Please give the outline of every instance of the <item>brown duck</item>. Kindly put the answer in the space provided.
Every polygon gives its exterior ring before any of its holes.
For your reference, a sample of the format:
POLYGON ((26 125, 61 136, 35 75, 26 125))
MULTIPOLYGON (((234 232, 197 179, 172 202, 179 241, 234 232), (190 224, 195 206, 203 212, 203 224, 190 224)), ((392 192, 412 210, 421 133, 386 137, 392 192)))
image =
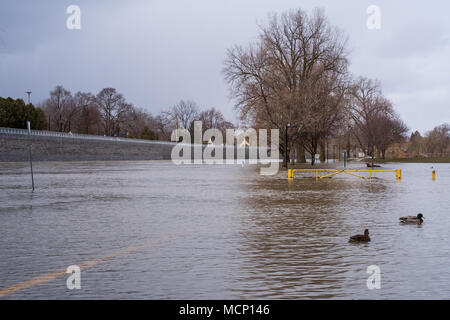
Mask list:
POLYGON ((369 230, 365 228, 364 235, 355 235, 350 237, 349 242, 370 242, 371 240, 369 236, 369 230))

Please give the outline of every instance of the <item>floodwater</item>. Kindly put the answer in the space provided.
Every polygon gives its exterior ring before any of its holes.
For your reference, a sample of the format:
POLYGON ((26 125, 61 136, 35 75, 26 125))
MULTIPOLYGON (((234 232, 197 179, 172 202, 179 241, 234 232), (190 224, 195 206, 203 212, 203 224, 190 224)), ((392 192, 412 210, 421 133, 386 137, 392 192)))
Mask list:
MULTIPOLYGON (((371 181, 343 174, 316 182, 311 176, 297 175, 293 182, 288 182, 285 170, 274 176, 260 176, 256 167, 232 165, 190 165, 178 166, 162 161, 142 162, 40 162, 34 164, 36 191, 30 192, 29 166, 25 163, 0 163, 0 294, 0 299, 262 299, 450 299, 450 164, 387 164, 386 168, 401 168, 403 175, 401 182, 396 181, 394 173, 380 173, 371 181), (81 289, 68 290, 66 283, 70 275, 63 272, 71 265, 81 265, 81 289), (380 268, 380 289, 369 290, 367 286, 367 268, 373 264, 380 268), (420 211, 426 217, 423 226, 398 224, 398 216, 416 215, 420 211), (348 236, 362 232, 369 228, 372 241, 367 244, 348 244, 348 236), (431 165, 437 171, 436 182, 431 179, 431 165)), ((362 167, 361 163, 350 163, 354 167, 362 167)))

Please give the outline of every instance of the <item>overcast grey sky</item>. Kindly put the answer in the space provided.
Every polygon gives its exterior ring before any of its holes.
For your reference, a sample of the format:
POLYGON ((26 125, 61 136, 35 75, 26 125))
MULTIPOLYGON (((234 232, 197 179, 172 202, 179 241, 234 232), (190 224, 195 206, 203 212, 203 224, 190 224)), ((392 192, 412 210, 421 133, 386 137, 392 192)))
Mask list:
POLYGON ((105 87, 114 87, 131 102, 155 114, 183 99, 195 100, 202 108, 218 107, 231 121, 236 119, 228 87, 221 73, 226 49, 236 44, 244 45, 256 39, 259 31, 257 24, 265 21, 269 12, 281 12, 295 7, 310 11, 314 6, 323 8, 333 24, 341 28, 349 37, 351 70, 353 74, 379 79, 387 96, 392 100, 396 109, 411 129, 423 132, 450 120, 450 2, 442 0, 435 1, 315 0, 146 0, 87 0, 83 1, 47 0, 0 0, 0 97, 26 98, 24 91, 31 90, 33 103, 41 102, 55 86, 60 84, 72 91, 89 91, 95 93, 105 87), (81 30, 68 30, 66 9, 71 3, 81 7, 81 30), (378 5, 381 9, 381 30, 369 30, 366 26, 368 5, 378 5))

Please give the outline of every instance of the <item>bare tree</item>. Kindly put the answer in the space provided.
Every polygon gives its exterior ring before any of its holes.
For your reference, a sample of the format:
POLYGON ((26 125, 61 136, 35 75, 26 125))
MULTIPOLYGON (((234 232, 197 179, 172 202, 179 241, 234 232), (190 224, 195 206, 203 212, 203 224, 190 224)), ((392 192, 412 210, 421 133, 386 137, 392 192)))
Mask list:
POLYGON ((424 139, 420 133, 420 132, 416 130, 415 132, 411 133, 410 137, 409 138, 407 150, 409 156, 418 156, 423 154, 424 152, 424 139))
POLYGON ((383 96, 380 88, 380 84, 376 81, 361 77, 353 84, 350 94, 349 113, 353 122, 353 132, 360 146, 366 154, 372 157, 372 164, 375 156, 375 152, 378 151, 383 159, 385 159, 385 154, 388 147, 394 143, 404 140, 408 128, 394 111, 392 104, 388 99, 383 96))
POLYGON ((408 129, 404 122, 399 118, 400 117, 393 112, 391 113, 378 115, 376 118, 372 119, 375 125, 375 144, 377 149, 381 154, 381 159, 386 159, 386 151, 393 143, 400 142, 404 141, 406 138, 405 134, 407 133, 408 129))
POLYGON ((343 126, 346 119, 346 99, 347 83, 345 73, 329 71, 321 75, 320 79, 313 79, 312 83, 303 94, 304 99, 308 101, 304 108, 304 112, 296 122, 298 125, 296 132, 299 141, 303 141, 303 147, 311 154, 311 164, 314 165, 319 145, 321 149, 322 162, 325 156, 325 141, 332 136, 336 135, 343 126))
POLYGON ((50 92, 50 97, 44 101, 43 106, 46 115, 48 119, 50 128, 57 131, 62 132, 66 132, 71 130, 71 124, 79 111, 73 101, 73 98, 71 92, 60 85, 57 85, 54 90, 50 92))
POLYGON ((434 156, 443 157, 448 156, 448 151, 450 144, 450 124, 443 124, 436 127, 432 130, 426 133, 425 138, 425 147, 427 152, 430 156, 434 156))
POLYGON ((155 132, 156 128, 156 124, 154 119, 151 114, 140 108, 134 107, 124 114, 124 120, 122 125, 122 129, 127 132, 127 137, 134 138, 141 138, 141 134, 143 131, 150 132, 150 131, 155 132))
POLYGON ((379 134, 377 124, 374 120, 382 116, 387 115, 391 112, 391 107, 390 102, 385 99, 382 95, 379 82, 362 77, 357 79, 351 89, 350 94, 349 113, 353 121, 353 132, 362 150, 364 150, 365 154, 371 156, 373 160, 375 153, 375 149, 377 141, 377 133, 379 134))
POLYGON ((182 100, 175 105, 168 111, 164 112, 168 120, 172 121, 176 128, 182 128, 190 130, 194 121, 198 118, 198 109, 197 105, 194 101, 188 100, 182 100))
POLYGON ((231 129, 235 127, 230 121, 226 121, 222 113, 214 108, 212 108, 201 112, 198 117, 198 120, 202 122, 202 126, 203 134, 207 130, 212 128, 220 130, 224 137, 226 133, 226 129, 231 129))
POLYGON ((162 140, 170 141, 172 131, 176 128, 171 119, 169 119, 167 112, 161 112, 160 114, 155 117, 155 130, 157 138, 157 139, 162 140))
POLYGON ((73 98, 73 102, 78 110, 79 110, 78 115, 76 118, 76 125, 75 127, 78 133, 89 134, 99 134, 101 131, 100 124, 101 122, 100 113, 95 102, 95 97, 91 93, 77 92, 73 98))
POLYGON ((156 120, 158 120, 159 128, 162 129, 163 122, 165 127, 163 130, 165 133, 165 136, 170 129, 184 128, 191 132, 191 140, 194 141, 194 121, 198 119, 199 113, 197 105, 194 101, 188 100, 181 100, 181 101, 168 110, 161 112, 160 117, 156 120))
POLYGON ((125 113, 130 110, 132 106, 126 102, 122 94, 118 93, 115 88, 103 88, 97 95, 95 100, 101 115, 104 134, 109 136, 118 135, 120 132, 120 127, 121 121, 125 120, 125 113))
MULTIPOLYGON (((340 79, 347 71, 347 62, 345 49, 346 40, 338 29, 331 27, 322 10, 317 9, 309 16, 302 10, 289 11, 278 17, 275 13, 270 17, 268 25, 261 28, 259 41, 245 49, 239 46, 228 50, 224 71, 225 77, 231 86, 232 95, 236 100, 236 108, 240 114, 241 118, 263 127, 280 129, 283 138, 288 124, 296 126, 296 131, 289 130, 289 138, 304 136, 306 132, 311 132, 311 120, 319 119, 323 124, 327 122, 318 113, 329 112, 330 104, 328 100, 326 108, 322 103, 328 99, 331 92, 317 84, 325 77, 327 82, 340 79)), ((320 133, 311 135, 311 151, 315 153, 317 136, 324 135, 320 133)), ((282 139, 279 144, 282 151, 287 147, 282 139)), ((333 84, 328 83, 328 88, 337 87, 333 84)))

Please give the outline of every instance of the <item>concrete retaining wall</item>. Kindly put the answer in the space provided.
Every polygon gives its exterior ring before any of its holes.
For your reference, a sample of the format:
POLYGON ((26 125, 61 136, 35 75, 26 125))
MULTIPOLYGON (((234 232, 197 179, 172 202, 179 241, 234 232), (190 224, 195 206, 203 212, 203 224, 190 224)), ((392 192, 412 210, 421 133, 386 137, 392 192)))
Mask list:
MULTIPOLYGON (((69 161, 112 160, 170 160, 173 145, 169 144, 153 144, 117 141, 96 140, 42 136, 31 135, 32 147, 33 161, 69 161)), ((28 139, 26 135, 4 134, 0 134, 0 161, 28 161, 28 139)))
MULTIPOLYGON (((41 131, 32 131, 31 137, 32 147, 32 155, 34 161, 79 161, 112 160, 171 160, 171 152, 176 143, 158 141, 138 140, 122 138, 82 135, 41 131)), ((0 128, 0 162, 5 162, 28 161, 28 146, 29 142, 26 130, 5 128, 0 128)), ((246 158, 248 158, 248 148, 246 148, 245 153, 246 158)), ((237 154, 235 147, 235 159, 237 154)), ((192 150, 191 155, 195 154, 192 150)), ((226 153, 224 149, 224 158, 226 153)))

